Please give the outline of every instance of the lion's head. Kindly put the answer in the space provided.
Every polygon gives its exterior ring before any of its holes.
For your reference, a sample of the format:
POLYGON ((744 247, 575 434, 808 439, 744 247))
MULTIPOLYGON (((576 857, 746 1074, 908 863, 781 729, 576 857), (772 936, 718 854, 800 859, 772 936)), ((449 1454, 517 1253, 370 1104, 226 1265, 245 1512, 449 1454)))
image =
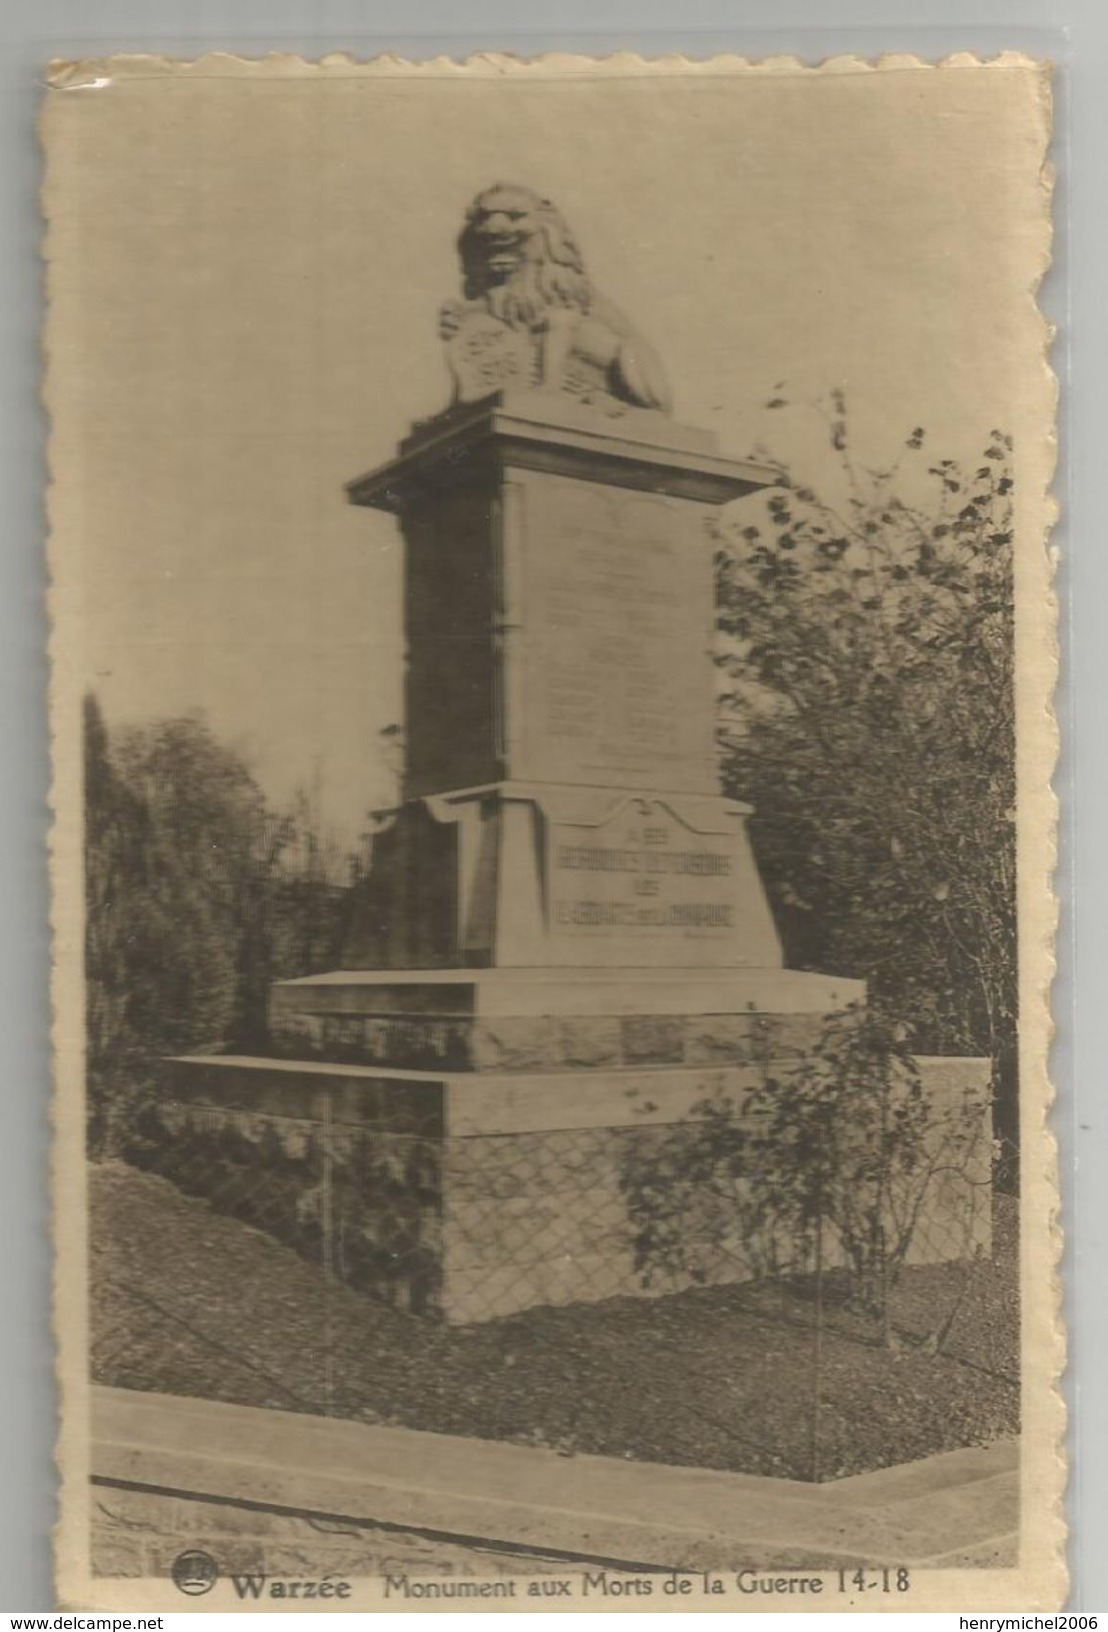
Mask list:
POLYGON ((485 300, 491 312, 510 327, 532 329, 541 325, 546 310, 555 305, 588 312, 591 294, 580 251, 562 216, 551 203, 527 187, 499 183, 477 195, 468 210, 458 244, 464 278, 464 294, 469 301, 485 300))

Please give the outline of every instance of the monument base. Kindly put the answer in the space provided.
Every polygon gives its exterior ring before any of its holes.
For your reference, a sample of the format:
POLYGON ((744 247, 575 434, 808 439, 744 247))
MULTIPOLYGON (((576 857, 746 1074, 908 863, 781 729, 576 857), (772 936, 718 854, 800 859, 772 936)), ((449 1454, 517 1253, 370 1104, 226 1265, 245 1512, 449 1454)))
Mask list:
MULTIPOLYGON (((743 1282, 758 1272, 738 1216, 707 1187, 690 1189, 678 1257, 653 1261, 632 1201, 642 1177, 660 1162, 681 1167, 709 1106, 737 1108, 766 1075, 815 1045, 825 1014, 865 995, 862 983, 788 971, 492 971, 344 971, 278 984, 273 995, 274 1057, 193 1056, 166 1062, 165 1095, 158 1107, 158 1171, 219 1204, 231 1192, 240 1215, 326 1265, 348 1284, 419 1314, 463 1324, 506 1316, 534 1306, 670 1293, 689 1286, 743 1282), (264 1174, 264 1198, 250 1212, 250 1175, 264 1174)), ((930 1195, 910 1262, 963 1257, 989 1245, 989 1221, 975 1204, 988 1192, 990 1137, 983 1126, 979 1161, 930 1195)), ((989 1065, 983 1060, 920 1060, 924 1091, 939 1109, 978 1099, 987 1124, 989 1065)))
POLYGON ((491 969, 463 970, 348 970, 277 983, 271 995, 270 1028, 276 1055, 403 1068, 489 1071, 699 1065, 749 1060, 753 1051, 790 1054, 814 1044, 825 1014, 865 1000, 864 981, 779 969, 491 969))

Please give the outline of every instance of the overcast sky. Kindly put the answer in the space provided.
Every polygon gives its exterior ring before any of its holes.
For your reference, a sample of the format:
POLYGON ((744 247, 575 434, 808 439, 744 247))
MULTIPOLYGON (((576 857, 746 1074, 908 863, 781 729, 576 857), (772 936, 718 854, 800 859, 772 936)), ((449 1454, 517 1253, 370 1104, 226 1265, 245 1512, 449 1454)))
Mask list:
POLYGON ((678 418, 717 430, 723 448, 742 457, 765 441, 818 485, 828 450, 818 414, 765 410, 778 380, 797 403, 847 390, 858 457, 883 464, 915 424, 928 427, 933 453, 973 458, 995 423, 1017 428, 1017 382, 1028 369, 1027 182, 1038 156, 1027 73, 901 71, 616 81, 487 79, 133 79, 69 96, 54 112, 54 246, 69 276, 55 291, 63 340, 54 409, 67 459, 58 517, 70 570, 83 588, 84 665, 113 722, 202 708, 276 797, 317 779, 328 819, 351 831, 392 789, 375 734, 400 716, 399 540, 391 519, 345 505, 342 483, 386 460, 412 420, 444 407, 450 391, 436 331, 437 307, 459 288, 454 242, 467 200, 495 179, 515 180, 549 194, 573 225, 594 283, 624 309, 660 350, 675 385, 678 418))

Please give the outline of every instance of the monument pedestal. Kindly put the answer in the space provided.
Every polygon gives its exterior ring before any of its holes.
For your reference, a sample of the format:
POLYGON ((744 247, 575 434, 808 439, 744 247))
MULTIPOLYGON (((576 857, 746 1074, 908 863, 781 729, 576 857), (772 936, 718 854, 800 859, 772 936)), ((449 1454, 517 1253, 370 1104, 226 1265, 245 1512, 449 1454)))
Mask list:
POLYGON ((394 463, 349 485, 352 501, 397 513, 406 541, 406 772, 403 806, 381 824, 372 874, 355 907, 345 967, 779 968, 781 951, 745 832, 746 807, 720 797, 715 763, 714 548, 708 520, 716 507, 765 485, 771 473, 718 456, 709 437, 642 410, 604 414, 540 392, 460 407, 412 433, 394 463))
MULTIPOLYGON (((415 430, 391 464, 349 485, 350 500, 397 514, 406 540, 406 774, 402 806, 379 824, 369 877, 356 896, 341 971, 277 984, 271 1001, 271 1056, 170 1061, 168 1085, 175 1137, 231 1128, 236 1138, 277 1141, 287 1175, 282 1228, 289 1237, 326 1202, 337 1271, 354 1284, 453 1321, 488 1319, 534 1305, 676 1289, 680 1275, 644 1281, 627 1204, 635 1175, 705 1103, 740 1103, 768 1067, 813 1045, 825 1014, 864 999, 863 982, 787 970, 745 829, 749 808, 719 796, 715 763, 714 566, 711 512, 773 480, 769 471, 720 457, 711 438, 644 409, 583 407, 535 391, 462 406, 415 430)), ((712 1236, 695 1279, 738 1280, 752 1273, 741 1240, 725 1240, 692 1208, 687 1229, 712 1236)), ((934 1062, 952 1094, 988 1075, 986 1061, 934 1062)))

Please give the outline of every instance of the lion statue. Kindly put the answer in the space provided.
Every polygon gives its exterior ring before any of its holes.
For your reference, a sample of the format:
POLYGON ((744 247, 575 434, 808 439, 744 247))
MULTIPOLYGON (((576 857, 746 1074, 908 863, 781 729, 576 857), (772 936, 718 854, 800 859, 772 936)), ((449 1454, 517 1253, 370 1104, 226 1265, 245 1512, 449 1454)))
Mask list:
POLYGON ((522 185, 498 184, 478 194, 468 209, 458 245, 463 277, 463 299, 447 301, 440 313, 440 331, 454 378, 456 400, 469 402, 508 384, 566 393, 581 401, 615 409, 619 404, 671 413, 671 392, 660 360, 618 309, 592 288, 578 245, 559 211, 546 199, 522 185))

